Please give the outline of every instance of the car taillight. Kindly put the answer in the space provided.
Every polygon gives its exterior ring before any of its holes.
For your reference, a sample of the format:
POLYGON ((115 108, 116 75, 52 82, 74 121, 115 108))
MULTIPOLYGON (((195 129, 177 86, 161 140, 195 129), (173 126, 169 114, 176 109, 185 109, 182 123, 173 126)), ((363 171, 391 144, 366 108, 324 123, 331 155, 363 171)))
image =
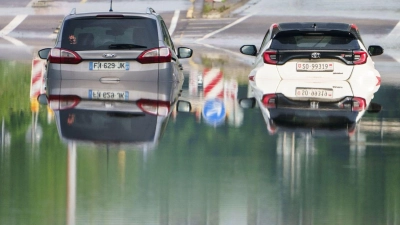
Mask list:
POLYGON ((52 49, 51 50, 48 59, 50 63, 65 64, 77 64, 81 62, 82 62, 82 58, 76 52, 60 48, 54 48, 52 49))
POLYGON ((357 32, 358 28, 355 24, 351 24, 350 27, 352 29, 356 30, 357 32))
POLYGON ((349 137, 353 136, 356 132, 356 126, 354 125, 350 125, 352 126, 348 127, 348 135, 349 137))
POLYGON ((352 102, 352 111, 361 111, 365 110, 366 104, 365 99, 358 97, 353 97, 352 102))
POLYGON ((381 77, 376 76, 377 80, 376 86, 380 86, 381 84, 381 77))
POLYGON ((145 64, 154 63, 158 63, 171 62, 172 57, 169 48, 168 48, 162 47, 164 48, 155 48, 147 50, 143 52, 138 56, 137 61, 140 63, 145 64))
POLYGON ((170 103, 165 101, 161 101, 151 100, 142 99, 138 101, 137 102, 138 107, 142 109, 144 112, 155 115, 166 116, 169 114, 170 108, 170 103))
POLYGON ((76 106, 81 100, 82 99, 78 96, 72 95, 50 95, 48 99, 49 105, 52 110, 62 110, 72 108, 76 106))
POLYGON ((274 94, 267 94, 263 96, 262 101, 263 105, 267 108, 275 108, 276 106, 276 97, 278 97, 274 94))
POLYGON ((255 80, 255 76, 253 75, 248 77, 250 81, 254 81, 255 80))
POLYGON ((365 64, 367 60, 368 54, 367 56, 367 52, 363 51, 354 51, 354 59, 353 63, 356 65, 358 65, 365 64))
POLYGON ((276 65, 277 63, 277 51, 273 50, 268 50, 263 53, 263 59, 264 63, 276 65))
POLYGON ((270 135, 273 135, 277 133, 277 131, 278 127, 274 124, 272 120, 269 120, 267 124, 267 128, 268 130, 270 135))

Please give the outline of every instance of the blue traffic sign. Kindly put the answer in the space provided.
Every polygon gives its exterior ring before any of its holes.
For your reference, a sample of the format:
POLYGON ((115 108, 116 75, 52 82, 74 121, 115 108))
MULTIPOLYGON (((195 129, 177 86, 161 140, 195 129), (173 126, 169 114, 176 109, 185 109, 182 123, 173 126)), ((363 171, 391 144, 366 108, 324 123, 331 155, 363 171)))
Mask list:
POLYGON ((216 98, 214 99, 210 99, 205 102, 204 105, 202 112, 203 118, 209 123, 215 125, 219 124, 224 121, 226 114, 224 103, 221 99, 216 98))

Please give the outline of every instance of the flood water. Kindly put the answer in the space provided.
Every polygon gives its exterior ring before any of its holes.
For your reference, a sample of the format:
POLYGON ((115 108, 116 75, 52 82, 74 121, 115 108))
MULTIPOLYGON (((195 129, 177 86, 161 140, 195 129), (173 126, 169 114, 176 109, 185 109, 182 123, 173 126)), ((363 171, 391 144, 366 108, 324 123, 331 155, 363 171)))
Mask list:
MULTIPOLYGON (((92 143, 66 140, 59 136, 53 113, 43 106, 37 106, 29 100, 30 79, 32 66, 31 61, 16 61, 4 60, 0 62, 0 108, 1 130, 0 168, 0 224, 246 224, 400 224, 400 173, 400 131, 398 85, 383 84, 373 100, 383 105, 383 110, 378 114, 366 114, 358 125, 356 131, 345 135, 326 132, 278 132, 271 135, 259 109, 240 109, 236 99, 248 97, 247 72, 251 68, 232 57, 207 49, 195 53, 194 60, 185 62, 186 81, 182 99, 192 101, 193 113, 174 113, 161 135, 159 141, 141 144, 92 143), (207 117, 202 108, 210 91, 202 83, 210 70, 218 71, 222 78, 225 116, 221 119, 207 117)), ((398 68, 397 63, 388 63, 394 68, 398 68)), ((382 71, 394 72, 386 67, 382 71)))

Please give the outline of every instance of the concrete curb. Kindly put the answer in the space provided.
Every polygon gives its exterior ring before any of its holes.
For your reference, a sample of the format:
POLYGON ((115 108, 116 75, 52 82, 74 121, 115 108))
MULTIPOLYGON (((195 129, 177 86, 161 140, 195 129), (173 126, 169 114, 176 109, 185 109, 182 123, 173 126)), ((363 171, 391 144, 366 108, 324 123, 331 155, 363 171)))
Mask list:
POLYGON ((225 18, 230 17, 231 13, 235 10, 239 8, 248 2, 250 0, 241 0, 237 2, 231 3, 229 3, 229 0, 227 0, 227 2, 223 4, 229 8, 227 9, 222 12, 215 12, 215 11, 209 14, 203 14, 202 17, 205 18, 225 18))
POLYGON ((192 6, 188 9, 186 16, 186 18, 190 19, 193 18, 210 18, 208 19, 215 18, 221 18, 230 17, 230 14, 235 10, 247 3, 250 0, 241 0, 237 2, 231 3, 231 1, 227 0, 226 1, 228 2, 223 3, 224 5, 228 7, 228 9, 227 9, 222 12, 217 12, 213 11, 212 13, 207 14, 203 14, 204 0, 189 0, 192 2, 192 6))

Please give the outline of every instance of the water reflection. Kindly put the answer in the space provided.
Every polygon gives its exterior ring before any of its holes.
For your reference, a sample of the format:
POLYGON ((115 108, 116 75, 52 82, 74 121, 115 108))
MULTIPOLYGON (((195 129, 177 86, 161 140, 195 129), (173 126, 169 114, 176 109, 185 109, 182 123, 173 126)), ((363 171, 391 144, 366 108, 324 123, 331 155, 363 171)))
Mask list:
POLYGON ((300 80, 289 81, 272 81, 257 88, 253 85, 249 85, 249 89, 251 89, 250 96, 253 96, 253 92, 263 93, 261 98, 258 96, 238 100, 243 108, 253 108, 257 106, 261 111, 270 134, 274 134, 278 132, 288 132, 308 134, 315 136, 351 136, 356 130, 357 124, 366 112, 373 113, 379 113, 382 107, 381 105, 371 101, 371 100, 380 87, 380 83, 362 87, 361 88, 359 83, 352 80, 341 82, 333 82, 333 87, 338 87, 353 90, 359 97, 348 96, 343 98, 329 101, 322 99, 315 98, 310 100, 296 101, 279 92, 273 90, 286 90, 283 92, 290 92, 294 87, 316 85, 312 82, 300 80))
MULTIPOLYGON (((197 85, 198 91, 189 97, 186 88, 182 95, 193 103, 193 114, 176 113, 172 112, 167 126, 160 125, 160 137, 152 150, 148 151, 132 143, 123 143, 110 139, 115 134, 109 134, 109 144, 92 134, 82 134, 78 128, 89 131, 88 127, 77 121, 91 121, 95 118, 100 122, 92 124, 99 129, 109 121, 118 120, 109 128, 117 134, 122 129, 112 128, 118 124, 125 128, 129 123, 120 123, 119 118, 126 122, 129 117, 93 111, 93 119, 86 118, 81 112, 70 109, 63 117, 68 130, 77 132, 64 137, 60 135, 54 122, 61 124, 58 117, 44 107, 38 110, 39 115, 32 114, 29 101, 25 101, 25 110, 2 113, 2 145, 0 157, 0 224, 11 224, 171 224, 236 224, 240 225, 289 224, 361 224, 365 225, 388 224, 398 224, 400 197, 399 157, 397 109, 386 96, 397 96, 398 88, 383 87, 374 98, 377 102, 386 101, 385 115, 395 114, 390 121, 379 114, 365 114, 352 137, 313 136, 309 131, 294 132, 281 128, 273 135, 268 135, 266 124, 259 109, 246 110, 239 108, 237 100, 231 102, 224 98, 226 112, 224 122, 216 126, 206 123, 200 107, 200 120, 196 115, 196 109, 204 104, 202 85, 197 85), (32 121, 42 128, 41 140, 34 143, 26 138, 32 121), (381 96, 381 91, 387 92, 385 96, 381 96), (73 126, 68 127, 68 119, 73 126), (98 138, 91 142, 92 137, 98 138)), ((206 66, 209 68, 218 68, 224 73, 224 82, 237 83, 237 97, 246 96, 248 92, 246 79, 235 78, 236 63, 228 61, 223 65, 206 66)), ((27 98, 29 92, 15 93, 16 97, 27 98)), ((193 70, 193 74, 203 76, 203 69, 193 70)), ((19 84, 17 75, 14 83, 19 84)))

